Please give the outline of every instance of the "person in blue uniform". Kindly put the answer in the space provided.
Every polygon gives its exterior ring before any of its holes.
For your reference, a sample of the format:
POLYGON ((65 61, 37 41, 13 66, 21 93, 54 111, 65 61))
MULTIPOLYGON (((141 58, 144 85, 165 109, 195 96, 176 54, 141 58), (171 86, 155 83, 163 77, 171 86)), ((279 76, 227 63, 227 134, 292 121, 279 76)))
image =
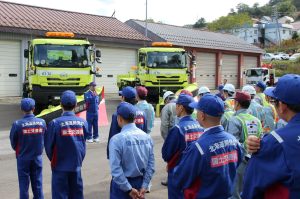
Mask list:
MULTIPOLYGON (((124 102, 127 102, 133 105, 136 105, 137 103, 136 94, 137 96, 136 90, 135 88, 128 86, 126 87, 125 87, 118 93, 120 94, 122 98, 120 99, 124 102)), ((115 135, 121 132, 121 128, 118 124, 117 119, 117 112, 114 112, 112 116, 111 125, 110 127, 107 147, 107 159, 109 159, 109 143, 111 138, 115 135)), ((145 112, 141 110, 136 109, 136 113, 134 123, 135 121, 136 126, 142 130, 146 133, 147 133, 147 121, 145 112)))
POLYGON ((136 113, 136 107, 126 102, 121 102, 117 108, 117 119, 118 123, 121 128, 121 132, 111 138, 109 145, 109 160, 112 178, 110 190, 110 198, 112 199, 143 198, 154 173, 154 163, 153 142, 149 134, 136 127, 134 122, 136 113))
POLYGON ((300 100, 299 96, 300 90, 300 75, 289 74, 280 77, 275 88, 269 89, 267 94, 275 100, 275 108, 280 118, 288 122, 286 126, 276 130, 267 135, 261 140, 252 136, 248 138, 247 143, 248 149, 255 154, 253 154, 246 170, 244 181, 244 190, 242 194, 242 199, 257 199, 261 198, 270 199, 296 199, 300 198, 300 169, 299 165, 300 159, 300 100))
POLYGON ((195 142, 190 145, 183 153, 182 159, 177 167, 175 167, 173 177, 173 185, 184 193, 184 198, 195 198, 200 199, 204 198, 219 199, 226 199, 230 197, 232 192, 234 179, 236 174, 236 170, 242 159, 242 149, 240 143, 235 137, 224 131, 224 129, 220 123, 221 117, 224 112, 224 103, 221 98, 210 94, 203 96, 199 102, 190 103, 190 108, 197 108, 197 118, 201 126, 205 128, 203 135, 195 142))
POLYGON ((95 82, 91 82, 89 86, 89 90, 85 93, 84 94, 84 98, 86 105, 86 119, 88 123, 88 128, 89 132, 86 138, 86 141, 89 143, 95 142, 99 142, 98 123, 98 112, 99 104, 100 102, 99 97, 95 89, 96 89, 96 84, 95 82))
POLYGON ((74 109, 77 102, 75 94, 73 91, 67 90, 62 93, 61 100, 61 104, 63 111, 62 116, 51 121, 45 134, 45 150, 48 157, 51 162, 52 174, 52 199, 65 199, 67 198, 78 199, 83 199, 83 183, 81 175, 81 168, 86 152, 85 134, 88 134, 88 123, 83 119, 75 116, 74 109))
POLYGON ((173 173, 174 169, 181 159, 182 153, 190 144, 198 139, 202 134, 204 130, 195 119, 191 116, 194 110, 193 108, 189 107, 190 103, 194 102, 193 97, 185 94, 180 94, 176 102, 176 114, 179 119, 180 117, 179 123, 172 128, 171 128, 165 141, 162 148, 162 157, 167 164, 168 176, 168 197, 173 199, 178 198, 183 198, 183 192, 175 188, 173 182, 174 178, 173 173))
POLYGON ((138 102, 137 101, 136 107, 140 110, 144 111, 146 115, 147 123, 147 133, 150 134, 154 125, 155 116, 155 112, 153 107, 152 104, 148 103, 146 100, 148 93, 148 89, 142 86, 138 86, 136 89, 137 94, 137 98, 138 102))
POLYGON ((42 179, 42 156, 44 145, 44 135, 46 128, 46 124, 43 119, 35 118, 34 114, 35 102, 32 98, 25 98, 21 100, 21 109, 24 114, 23 118, 14 122, 10 131, 10 139, 11 145, 16 154, 17 164, 18 177, 19 181, 19 199, 28 199, 29 197, 28 191, 30 182, 32 189, 34 198, 40 199, 44 198, 43 192, 42 179))

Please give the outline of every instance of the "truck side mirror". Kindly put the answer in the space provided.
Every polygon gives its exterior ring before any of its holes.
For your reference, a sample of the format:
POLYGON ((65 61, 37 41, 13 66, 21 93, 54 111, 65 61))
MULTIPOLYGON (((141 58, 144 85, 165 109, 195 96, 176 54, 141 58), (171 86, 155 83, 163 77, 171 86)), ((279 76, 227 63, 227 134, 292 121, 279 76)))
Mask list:
POLYGON ((96 59, 95 59, 97 63, 102 63, 101 59, 99 58, 101 57, 96 57, 96 59))
MULTIPOLYGON (((100 50, 96 50, 96 59, 101 57, 101 51, 100 50)), ((97 60, 97 62, 98 62, 98 61, 97 60)))
POLYGON ((26 49, 24 51, 24 58, 29 58, 29 51, 30 50, 26 49))

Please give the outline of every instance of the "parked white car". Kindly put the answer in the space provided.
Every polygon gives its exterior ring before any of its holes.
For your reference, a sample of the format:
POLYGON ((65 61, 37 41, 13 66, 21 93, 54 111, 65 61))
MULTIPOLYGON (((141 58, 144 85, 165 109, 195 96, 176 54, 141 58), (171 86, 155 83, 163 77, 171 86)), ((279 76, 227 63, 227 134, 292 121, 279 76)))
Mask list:
POLYGON ((296 61, 299 57, 300 59, 300 53, 296 53, 292 55, 289 60, 292 61, 296 61))
POLYGON ((276 60, 289 60, 289 58, 290 58, 288 54, 280 52, 276 54, 274 54, 276 60))
POLYGON ((262 60, 263 61, 272 61, 276 59, 275 55, 271 53, 265 53, 264 55, 263 53, 262 60))

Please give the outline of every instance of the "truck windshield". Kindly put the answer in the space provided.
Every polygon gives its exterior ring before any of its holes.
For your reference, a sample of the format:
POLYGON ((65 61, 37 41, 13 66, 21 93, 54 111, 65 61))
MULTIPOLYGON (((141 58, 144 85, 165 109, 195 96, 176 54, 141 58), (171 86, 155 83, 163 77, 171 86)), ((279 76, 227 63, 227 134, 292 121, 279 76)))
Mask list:
POLYGON ((81 45, 55 45, 49 44, 47 45, 36 45, 34 48, 34 63, 36 66, 49 67, 88 67, 89 65, 88 54, 89 52, 85 46, 81 45))
POLYGON ((255 76, 256 77, 262 76, 262 74, 263 70, 261 69, 251 69, 247 70, 246 76, 251 77, 255 76))
POLYGON ((151 68, 185 68, 186 66, 186 59, 185 52, 151 52, 147 53, 147 66, 151 68))

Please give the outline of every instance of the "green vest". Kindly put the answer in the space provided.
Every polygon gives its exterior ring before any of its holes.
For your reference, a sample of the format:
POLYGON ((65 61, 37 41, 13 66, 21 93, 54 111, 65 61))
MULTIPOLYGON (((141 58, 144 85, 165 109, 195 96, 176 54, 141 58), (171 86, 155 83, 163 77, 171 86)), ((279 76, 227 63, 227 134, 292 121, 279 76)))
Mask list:
POLYGON ((268 102, 266 101, 265 94, 263 93, 257 93, 257 96, 261 99, 262 103, 263 108, 264 107, 268 106, 268 102))
POLYGON ((225 111, 224 113, 224 117, 228 122, 229 120, 229 119, 233 116, 235 112, 231 110, 227 110, 229 111, 225 111))
POLYGON ((263 130, 261 122, 255 117, 247 113, 242 113, 236 116, 236 117, 242 124, 243 131, 244 135, 244 143, 243 143, 246 150, 246 144, 245 142, 249 135, 254 135, 258 137, 259 138, 262 136, 263 130))

